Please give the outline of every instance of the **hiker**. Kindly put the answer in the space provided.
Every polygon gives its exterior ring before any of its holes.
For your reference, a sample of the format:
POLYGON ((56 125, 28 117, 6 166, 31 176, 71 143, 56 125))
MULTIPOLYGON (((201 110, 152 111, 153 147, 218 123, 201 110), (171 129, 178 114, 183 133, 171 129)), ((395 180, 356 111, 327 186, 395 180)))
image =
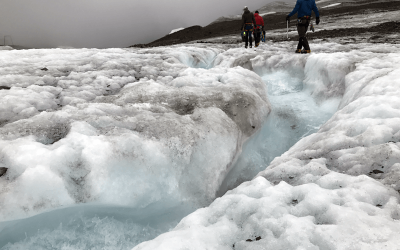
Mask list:
POLYGON ((318 25, 320 21, 318 9, 316 5, 315 0, 297 0, 295 7, 291 13, 286 17, 286 21, 289 22, 291 17, 297 12, 298 19, 297 20, 297 29, 299 36, 299 42, 297 48, 296 53, 311 53, 310 47, 306 37, 306 35, 310 22, 312 11, 314 11, 316 18, 316 24, 318 25), (301 48, 304 47, 304 50, 301 48))
POLYGON ((254 26, 256 23, 253 13, 250 12, 247 6, 245 6, 243 10, 244 10, 244 12, 242 16, 242 31, 244 31, 245 43, 245 48, 249 47, 248 46, 249 43, 250 47, 251 49, 252 47, 252 34, 254 27, 254 26))
POLYGON ((255 29, 254 33, 255 43, 255 47, 258 47, 261 39, 261 32, 264 32, 264 22, 263 18, 259 15, 259 11, 257 10, 254 15, 255 21, 255 29))

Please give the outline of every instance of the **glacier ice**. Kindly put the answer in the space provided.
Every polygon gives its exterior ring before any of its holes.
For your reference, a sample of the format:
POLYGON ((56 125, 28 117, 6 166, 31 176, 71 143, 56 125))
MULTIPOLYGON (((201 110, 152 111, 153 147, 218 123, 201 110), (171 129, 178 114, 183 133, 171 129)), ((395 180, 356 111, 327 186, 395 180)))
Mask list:
POLYGON ((6 249, 31 248, 46 248, 53 244, 66 249, 89 248, 130 248, 146 239, 134 249, 261 249, 265 248, 344 249, 393 249, 400 243, 397 236, 400 229, 398 141, 398 52, 398 45, 345 45, 321 42, 313 44, 313 55, 296 55, 291 53, 291 41, 271 45, 267 43, 251 51, 229 45, 201 45, 197 44, 147 49, 68 49, 13 51, 1 51, 0 83, 11 89, 0 89, 0 167, 8 168, 6 174, 0 177, 0 233, 16 237, 12 242, 0 236, 0 245, 6 249), (240 185, 214 201, 221 184, 228 190, 240 185), (173 229, 181 217, 189 214, 173 229))
POLYGON ((259 132, 246 142, 241 153, 230 172, 226 177, 219 190, 219 195, 223 194, 227 191, 232 189, 245 181, 251 180, 259 172, 265 169, 275 157, 280 156, 302 138, 307 136, 317 131, 336 111, 341 98, 329 98, 317 103, 310 93, 310 89, 303 83, 303 74, 294 75, 284 71, 275 71, 277 72, 265 74, 262 79, 268 87, 268 97, 271 104, 272 110, 259 132))
MULTIPOLYGON (((220 184, 229 170, 244 141, 258 131, 270 110, 265 85, 256 73, 240 68, 212 68, 215 57, 224 49, 186 46, 172 48, 136 49, 67 49, 12 51, 3 52, 1 59, 3 67, 0 71, 0 79, 5 88, 1 90, 0 165, 8 171, 0 178, 0 229, 5 236, 17 232, 14 238, 0 236, 0 247, 6 244, 13 238, 15 242, 7 245, 7 249, 20 246, 30 248, 45 247, 40 244, 45 234, 54 241, 48 244, 73 244, 69 247, 90 246, 82 243, 92 236, 101 238, 103 234, 73 234, 77 223, 99 220, 93 230, 106 226, 103 221, 133 229, 128 234, 136 234, 123 248, 150 239, 176 225, 181 218, 201 206, 208 205, 215 197, 220 184), (98 215, 96 206, 117 207, 124 207, 128 210, 141 211, 140 215, 130 212, 121 216, 118 208, 109 216, 98 215), (180 216, 169 217, 162 228, 158 222, 151 225, 144 218, 165 216, 166 210, 172 210, 180 216), (79 211, 79 207, 88 212, 80 219, 72 211, 79 211), (126 224, 124 219, 142 217, 141 223, 133 222, 126 224), (26 228, 39 228, 43 234, 31 231, 27 240, 26 228), (55 215, 59 217, 51 222, 43 219, 55 215), (142 229, 148 230, 148 234, 140 235, 142 229), (84 206, 95 206, 94 212, 84 206), (115 216, 123 218, 116 221, 115 216), (156 212, 150 212, 152 206, 156 212)), ((117 242, 112 247, 123 247, 117 242)))
MULTIPOLYGON (((293 186, 283 181, 278 184, 274 185, 263 177, 258 177, 251 181, 243 184, 212 203, 209 207, 200 209, 183 219, 175 229, 156 238, 155 240, 143 243, 133 249, 137 250, 150 249, 215 249, 346 249, 396 249, 399 243, 398 234, 400 227, 398 221, 393 220, 392 213, 399 209, 398 203, 394 196, 390 195, 386 187, 365 176, 355 177, 329 171, 325 167, 326 175, 308 184, 293 186), (382 202, 383 209, 376 206, 378 202, 382 202), (340 189, 339 184, 344 185, 340 189)), ((315 161, 309 164, 308 168, 323 169, 324 163, 315 161)))
POLYGON ((271 111, 261 78, 254 73, 241 68, 205 70, 220 50, 188 47, 173 48, 144 50, 127 49, 37 50, 4 52, 1 81, 11 89, 1 91, 1 118, 0 138, 1 166, 9 169, 0 184, 3 191, 0 195, 1 206, 0 220, 17 219, 62 206, 92 202, 138 207, 145 207, 166 197, 177 202, 188 200, 200 204, 208 204, 213 198, 221 180, 230 167, 231 162, 240 149, 242 142, 260 128, 264 117, 271 111))
POLYGON ((40 214, 26 219, 0 223, 1 234, 0 235, 1 249, 96 249, 129 249, 146 240, 150 240, 160 234, 169 230, 176 225, 181 218, 191 212, 192 208, 183 206, 175 207, 169 207, 165 204, 147 207, 146 210, 129 207, 113 206, 109 206, 100 204, 94 205, 82 205, 67 207, 40 214))
MULTIPOLYGON (((315 54, 306 57, 284 53, 287 43, 281 43, 266 51, 248 57, 248 63, 241 62, 262 76, 285 69, 286 73, 298 75, 301 70, 304 77, 303 87, 316 102, 331 111, 337 108, 336 113, 315 132, 304 137, 286 152, 275 159, 251 181, 244 183, 217 199, 208 207, 199 209, 182 220, 175 229, 152 240, 138 245, 134 250, 156 249, 292 249, 396 249, 400 243, 397 236, 400 231, 399 178, 398 150, 399 144, 398 109, 399 45, 372 45, 368 44, 348 45, 321 43, 313 44, 315 54)), ((232 52, 224 62, 219 55, 221 64, 232 65, 236 61, 232 52)), ((289 92, 296 88, 287 85, 285 91, 289 92)), ((275 103, 271 99, 272 111, 275 103)))

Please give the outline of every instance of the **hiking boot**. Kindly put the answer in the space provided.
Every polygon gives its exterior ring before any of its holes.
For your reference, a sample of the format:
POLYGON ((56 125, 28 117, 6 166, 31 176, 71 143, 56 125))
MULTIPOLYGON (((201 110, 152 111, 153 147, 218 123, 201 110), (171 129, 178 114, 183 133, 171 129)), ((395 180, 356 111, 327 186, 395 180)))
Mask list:
POLYGON ((297 53, 301 53, 301 49, 298 49, 294 52, 297 53))
POLYGON ((247 47, 249 46, 245 46, 245 49, 249 48, 247 47))
POLYGON ((302 49, 301 54, 304 54, 311 53, 311 50, 303 50, 302 49))

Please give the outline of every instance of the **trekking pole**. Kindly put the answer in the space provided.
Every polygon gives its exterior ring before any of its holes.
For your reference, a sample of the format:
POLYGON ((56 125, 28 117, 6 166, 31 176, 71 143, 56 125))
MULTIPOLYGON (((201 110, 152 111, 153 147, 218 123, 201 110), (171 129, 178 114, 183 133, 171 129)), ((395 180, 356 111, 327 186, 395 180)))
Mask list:
POLYGON ((288 35, 288 27, 289 21, 287 19, 287 40, 289 40, 288 35))

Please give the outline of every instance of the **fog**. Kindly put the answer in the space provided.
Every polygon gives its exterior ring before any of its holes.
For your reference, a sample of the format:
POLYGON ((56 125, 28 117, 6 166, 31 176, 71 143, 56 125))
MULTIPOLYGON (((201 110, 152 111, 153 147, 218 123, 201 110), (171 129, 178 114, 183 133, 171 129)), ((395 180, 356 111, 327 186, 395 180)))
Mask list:
POLYGON ((157 39, 167 34, 173 29, 195 25, 205 26, 221 16, 225 15, 240 14, 245 4, 253 11, 274 0, 155 0, 151 1, 135 0, 10 0, 0 0, 0 43, 13 44, 31 48, 72 47, 80 48, 84 47, 91 48, 125 47, 139 43, 147 43, 157 39))

